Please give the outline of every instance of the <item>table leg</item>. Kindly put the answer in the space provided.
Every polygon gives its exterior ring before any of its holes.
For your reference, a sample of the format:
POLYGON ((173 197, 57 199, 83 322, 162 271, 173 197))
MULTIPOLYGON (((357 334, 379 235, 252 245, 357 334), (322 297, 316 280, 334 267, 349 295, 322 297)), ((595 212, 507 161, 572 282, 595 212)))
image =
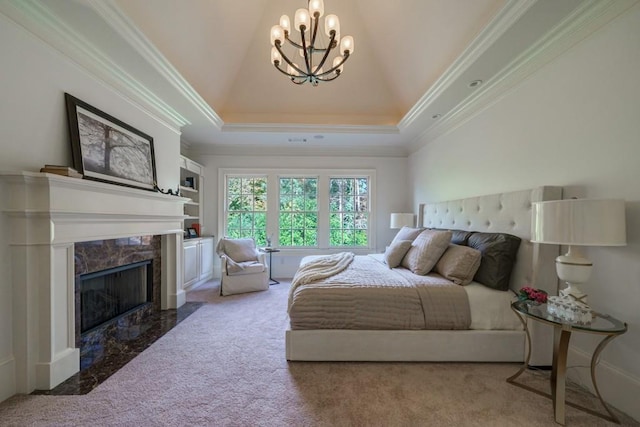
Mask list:
POLYGON ((272 278, 272 253, 274 252, 269 252, 269 277, 270 285, 277 284, 281 283, 280 282, 272 278))
POLYGON ((593 354, 591 361, 591 377, 593 386, 597 396, 600 401, 605 409, 611 417, 611 421, 620 424, 619 420, 609 408, 605 402, 602 398, 597 385, 595 373, 596 373, 596 366, 599 355, 609 342, 615 338, 616 338, 616 335, 612 335, 604 338, 599 344, 593 354))
POLYGON ((571 335, 571 331, 563 328, 555 328, 554 335, 554 342, 553 357, 551 379, 551 392, 555 418, 556 422, 562 425, 565 425, 565 411, 566 389, 566 370, 568 347, 571 335))

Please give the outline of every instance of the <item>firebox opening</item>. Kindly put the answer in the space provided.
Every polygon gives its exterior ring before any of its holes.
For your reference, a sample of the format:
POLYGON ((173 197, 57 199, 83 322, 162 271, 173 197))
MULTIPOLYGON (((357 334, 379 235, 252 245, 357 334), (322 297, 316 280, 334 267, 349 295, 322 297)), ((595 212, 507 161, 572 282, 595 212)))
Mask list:
POLYGON ((81 335, 104 324, 115 320, 137 309, 143 305, 153 301, 153 294, 152 290, 153 282, 153 259, 138 262, 87 274, 80 275, 80 311, 81 335))

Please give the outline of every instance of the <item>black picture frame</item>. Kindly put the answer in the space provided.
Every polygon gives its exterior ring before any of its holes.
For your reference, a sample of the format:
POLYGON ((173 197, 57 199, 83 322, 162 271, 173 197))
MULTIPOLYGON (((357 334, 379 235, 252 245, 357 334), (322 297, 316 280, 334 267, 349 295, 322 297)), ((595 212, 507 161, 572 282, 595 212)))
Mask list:
POLYGON ((187 237, 190 238, 194 238, 198 237, 198 233, 197 233, 196 229, 192 228, 187 228, 187 237))
POLYGON ((112 116, 65 92, 65 99, 74 167, 78 172, 82 173, 84 178, 104 182, 152 191, 156 191, 156 169, 153 138, 112 116))

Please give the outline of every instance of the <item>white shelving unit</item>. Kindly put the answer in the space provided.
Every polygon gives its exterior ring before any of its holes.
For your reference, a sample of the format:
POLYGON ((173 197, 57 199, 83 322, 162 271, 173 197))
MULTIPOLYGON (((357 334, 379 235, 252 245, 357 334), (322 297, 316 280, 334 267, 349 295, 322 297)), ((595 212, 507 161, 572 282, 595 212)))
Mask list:
POLYGON ((192 200, 184 204, 184 229, 195 228, 193 224, 199 224, 200 236, 196 238, 185 238, 183 245, 183 289, 188 290, 213 277, 214 246, 214 236, 208 236, 206 229, 203 225, 203 208, 205 192, 204 179, 204 166, 181 155, 180 162, 180 188, 181 196, 192 200))
POLYGON ((203 211, 202 206, 204 199, 202 191, 204 187, 204 167, 196 162, 181 155, 180 162, 180 191, 182 196, 192 200, 184 204, 184 213, 185 217, 184 224, 185 229, 192 228, 192 224, 200 224, 201 234, 205 234, 202 224, 203 211), (187 180, 190 180, 191 185, 187 185, 187 180))

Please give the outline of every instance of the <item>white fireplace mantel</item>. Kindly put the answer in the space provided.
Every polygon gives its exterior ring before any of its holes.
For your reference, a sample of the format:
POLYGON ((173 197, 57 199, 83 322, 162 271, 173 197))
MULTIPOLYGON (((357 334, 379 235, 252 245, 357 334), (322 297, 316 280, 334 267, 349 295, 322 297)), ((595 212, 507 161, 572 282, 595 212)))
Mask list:
POLYGON ((75 348, 75 300, 74 243, 78 242, 146 235, 162 235, 162 280, 161 303, 162 309, 178 308, 186 301, 182 286, 183 204, 189 199, 111 184, 50 174, 26 172, 16 173, 0 173, 0 180, 4 190, 4 220, 8 221, 13 291, 13 354, 15 365, 16 392, 28 393, 36 389, 51 389, 79 371, 79 349, 75 348))

